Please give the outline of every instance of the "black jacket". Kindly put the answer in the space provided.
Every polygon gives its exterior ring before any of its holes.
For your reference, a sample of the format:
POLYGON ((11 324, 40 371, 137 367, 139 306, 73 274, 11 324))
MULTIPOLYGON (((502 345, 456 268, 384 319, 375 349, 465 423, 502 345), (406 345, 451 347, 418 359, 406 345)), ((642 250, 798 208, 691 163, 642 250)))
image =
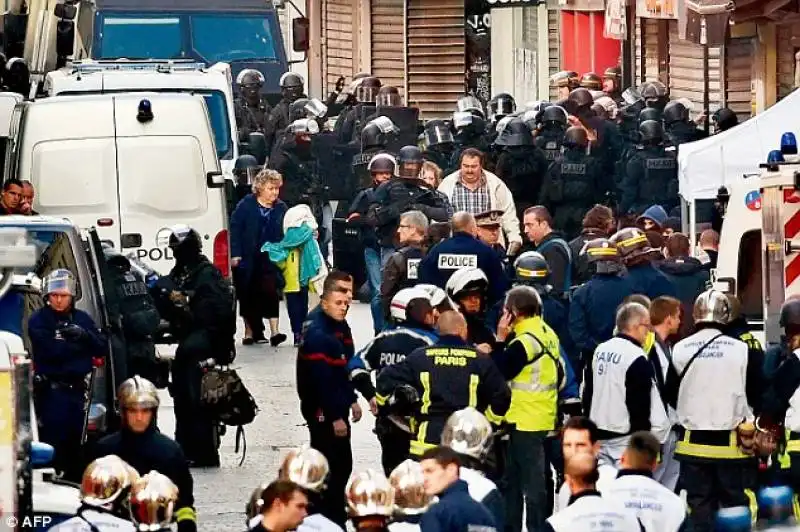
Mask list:
POLYGON ((412 210, 418 210, 422 212, 432 221, 445 222, 449 219, 447 204, 443 196, 428 188, 419 180, 398 177, 384 183, 377 188, 368 212, 368 221, 376 230, 380 244, 384 247, 392 247, 401 215, 405 212, 412 210))
POLYGON ((706 290, 709 282, 709 272, 705 269, 700 261, 692 257, 671 257, 659 263, 658 268, 671 282, 674 288, 676 297, 681 301, 683 312, 679 334, 683 338, 691 334, 694 323, 692 316, 693 306, 698 295, 706 290))
POLYGON ((586 242, 599 238, 607 238, 608 235, 600 229, 594 228, 584 228, 580 234, 568 243, 572 254, 572 282, 575 286, 583 284, 589 280, 592 276, 586 255, 582 256, 581 252, 586 242))

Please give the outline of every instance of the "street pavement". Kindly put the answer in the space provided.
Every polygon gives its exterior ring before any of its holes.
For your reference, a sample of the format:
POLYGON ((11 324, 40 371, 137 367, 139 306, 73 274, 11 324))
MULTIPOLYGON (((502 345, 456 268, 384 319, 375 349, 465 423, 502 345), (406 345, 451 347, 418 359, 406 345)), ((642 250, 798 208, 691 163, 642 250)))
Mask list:
MULTIPOLYGON (((282 347, 274 348, 268 345, 241 346, 243 328, 240 320, 237 342, 237 357, 233 365, 256 400, 260 411, 253 423, 245 427, 247 446, 245 463, 238 466, 242 454, 235 454, 235 428, 229 428, 223 439, 220 451, 222 465, 217 469, 193 469, 195 503, 197 508, 199 530, 221 532, 245 530, 245 505, 252 491, 262 483, 274 480, 282 457, 292 448, 308 442, 308 433, 301 416, 295 386, 295 364, 296 348, 292 347, 289 322, 284 305, 281 305, 280 328, 290 338, 282 347)), ((360 400, 364 415, 361 421, 353 425, 352 441, 355 471, 373 468, 381 471, 378 441, 372 431, 374 419, 364 401, 360 400)), ((354 302, 348 316, 357 350, 372 338, 372 321, 368 305, 354 302)), ((174 437, 174 416, 172 399, 167 392, 162 392, 158 426, 167 435, 174 437)))

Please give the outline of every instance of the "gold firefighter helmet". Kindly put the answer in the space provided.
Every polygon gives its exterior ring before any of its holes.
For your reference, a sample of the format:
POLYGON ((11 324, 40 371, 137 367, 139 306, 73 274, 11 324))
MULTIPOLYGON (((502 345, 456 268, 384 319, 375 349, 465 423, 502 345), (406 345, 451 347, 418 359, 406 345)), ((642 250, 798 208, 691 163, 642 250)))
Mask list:
POLYGON ((413 460, 407 459, 395 468, 389 476, 389 481, 394 491, 394 509, 396 513, 407 515, 414 515, 424 513, 433 501, 433 497, 426 494, 424 487, 424 480, 421 464, 413 460))
POLYGON ((380 516, 391 517, 393 512, 394 494, 392 487, 386 477, 371 468, 363 472, 355 473, 350 477, 345 491, 347 500, 348 512, 351 517, 359 517, 380 516))
POLYGON ((695 301, 693 308, 693 318, 696 323, 714 323, 724 325, 731 321, 732 313, 731 303, 725 293, 713 289, 709 289, 698 296, 695 301))
POLYGON ((159 407, 160 402, 157 389, 152 382, 137 375, 124 381, 120 386, 118 390, 118 398, 121 409, 137 408, 148 409, 155 409, 159 407))
POLYGON ((130 496, 130 502, 131 518, 137 530, 143 532, 160 531, 165 528, 169 528, 172 522, 176 504, 178 499, 178 489, 169 478, 155 471, 151 471, 134 483, 130 496))
POLYGON ((456 452, 479 460, 483 459, 488 451, 491 443, 492 429, 491 425, 484 415, 474 408, 468 406, 467 408, 454 412, 446 421, 441 438, 442 445, 451 448, 456 452))
POLYGON ((319 493, 325 489, 325 482, 329 472, 329 464, 325 456, 321 453, 306 444, 298 448, 290 450, 284 458, 279 471, 279 479, 292 481, 304 489, 319 493))
POLYGON ((90 506, 108 508, 126 496, 130 488, 139 478, 138 473, 129 465, 116 455, 108 455, 95 460, 86 467, 81 480, 80 495, 83 503, 90 506))

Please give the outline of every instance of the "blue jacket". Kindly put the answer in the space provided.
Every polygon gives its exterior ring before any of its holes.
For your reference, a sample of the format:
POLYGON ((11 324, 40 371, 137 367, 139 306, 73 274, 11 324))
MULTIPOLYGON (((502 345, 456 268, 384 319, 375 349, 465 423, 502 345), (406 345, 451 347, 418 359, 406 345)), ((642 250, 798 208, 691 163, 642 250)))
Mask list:
POLYGON ((108 345, 106 339, 98 329, 92 318, 85 312, 75 309, 66 313, 57 313, 47 305, 33 314, 29 320, 28 327, 32 351, 32 356, 35 373, 57 381, 75 381, 83 378, 92 370, 94 357, 106 357, 108 345), (87 333, 84 339, 74 341, 56 337, 56 331, 70 324, 78 325, 87 333))
POLYGON ((678 297, 677 290, 672 281, 663 273, 653 265, 648 263, 639 265, 627 267, 627 276, 633 288, 633 293, 646 295, 651 300, 661 296, 665 296, 678 297))
POLYGON ((470 496, 467 483, 462 480, 457 480, 442 492, 439 496, 439 501, 428 509, 422 517, 420 524, 421 532, 465 532, 477 530, 484 532, 490 532, 490 528, 496 530, 497 525, 489 510, 482 504, 476 501, 470 496))
POLYGON ((298 351, 296 369, 297 389, 301 404, 301 412, 306 419, 322 419, 329 423, 339 419, 347 420, 350 407, 356 400, 353 384, 350 382, 347 366, 354 353, 353 338, 347 321, 336 321, 323 312, 315 312, 303 325, 302 339, 298 351))
POLYGON ((591 355, 599 344, 610 339, 613 335, 616 310, 625 298, 635 292, 632 282, 627 276, 614 274, 595 274, 589 281, 574 291, 569 311, 569 330, 576 347, 584 356, 591 355))
POLYGON ((427 255, 420 262, 418 275, 420 283, 433 284, 443 289, 452 274, 462 267, 473 266, 481 269, 489 280, 489 299, 490 305, 500 299, 510 286, 502 263, 496 252, 492 248, 471 235, 464 233, 455 233, 452 237, 441 242, 429 250, 427 255))
POLYGON ((250 194, 241 200, 236 207, 231 217, 230 228, 230 237, 231 257, 241 257, 241 261, 237 269, 237 274, 241 279, 243 283, 248 283, 254 270, 255 261, 264 242, 279 242, 283 236, 283 219, 288 207, 283 201, 277 200, 267 215, 262 219, 259 205, 254 194, 250 194))

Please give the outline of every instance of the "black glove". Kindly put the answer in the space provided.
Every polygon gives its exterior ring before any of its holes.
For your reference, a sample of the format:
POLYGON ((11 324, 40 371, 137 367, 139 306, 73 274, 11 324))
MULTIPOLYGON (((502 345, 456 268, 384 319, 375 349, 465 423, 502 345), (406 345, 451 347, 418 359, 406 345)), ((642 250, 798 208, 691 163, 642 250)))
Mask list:
POLYGON ((70 341, 80 342, 88 338, 88 332, 79 325, 72 323, 74 324, 69 324, 59 329, 59 332, 64 339, 70 341))
POLYGON ((185 519, 178 522, 177 525, 178 532, 197 532, 197 525, 195 521, 190 519, 185 519))

